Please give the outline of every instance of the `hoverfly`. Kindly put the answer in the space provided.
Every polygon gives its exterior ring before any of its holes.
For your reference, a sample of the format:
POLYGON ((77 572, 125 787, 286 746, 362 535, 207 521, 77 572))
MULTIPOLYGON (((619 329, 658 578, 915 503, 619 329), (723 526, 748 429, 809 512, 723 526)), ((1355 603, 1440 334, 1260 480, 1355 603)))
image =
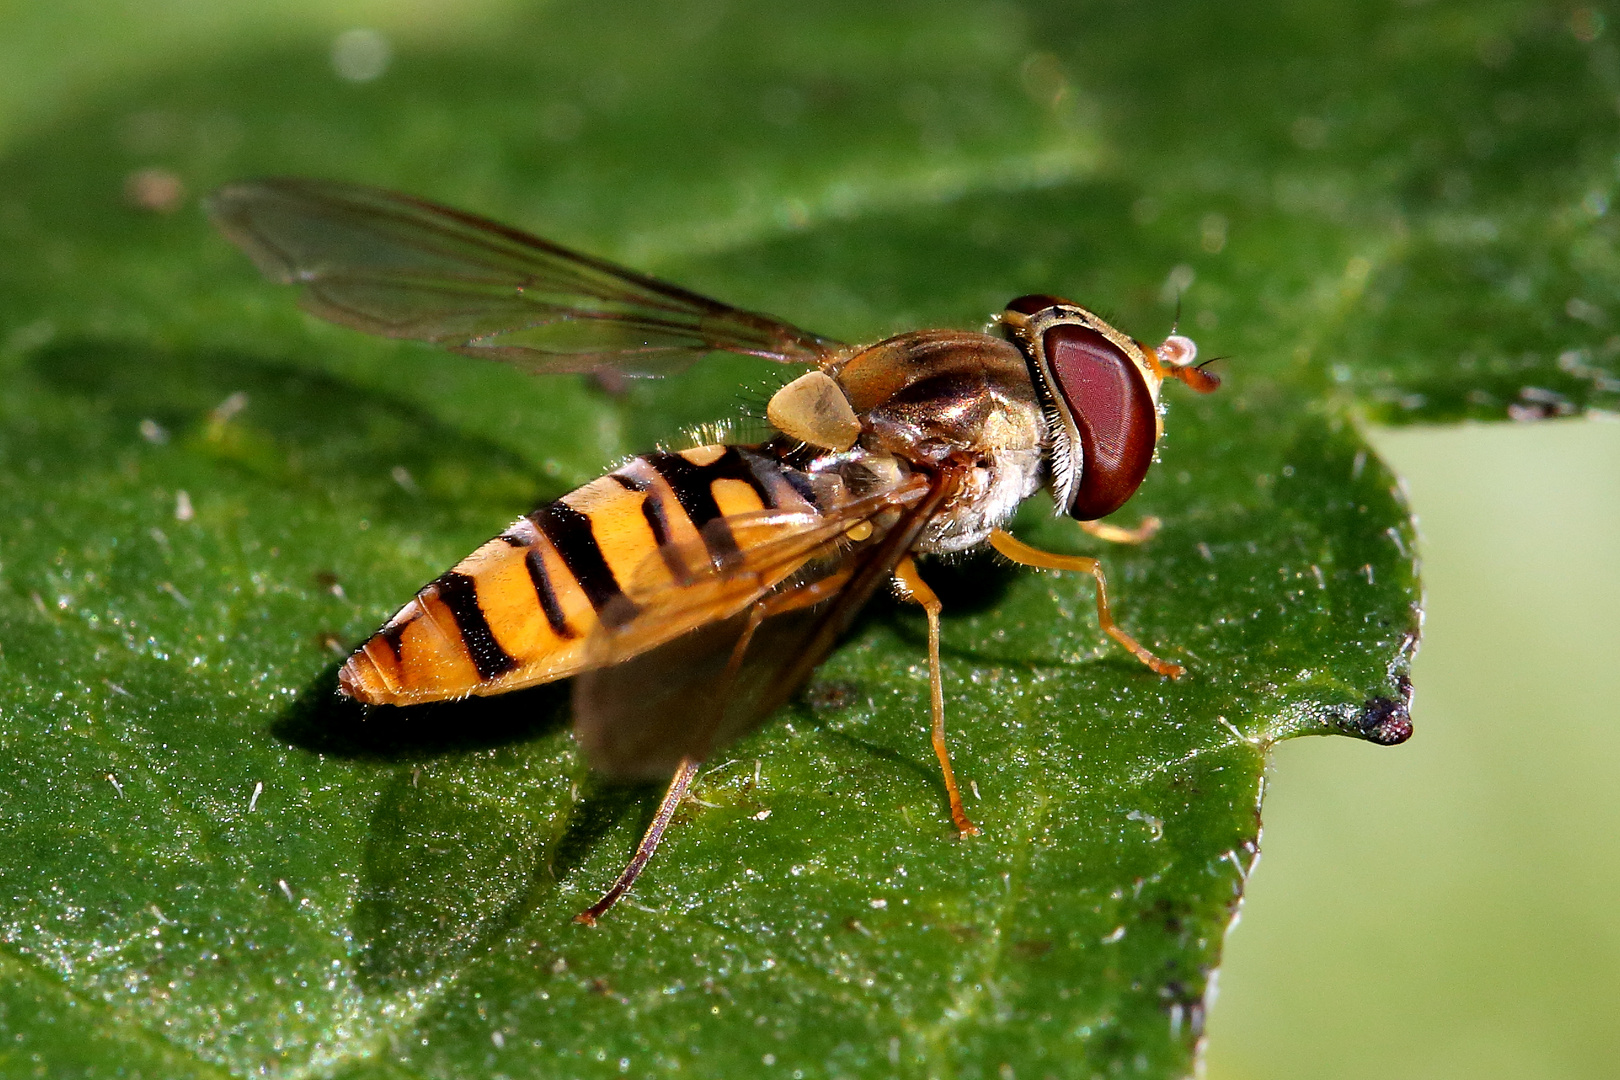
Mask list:
POLYGON ((1022 501, 1046 485, 1062 512, 1104 539, 1142 540, 1156 521, 1135 532, 1096 522, 1121 507, 1143 481, 1162 428, 1158 391, 1166 376, 1208 393, 1219 381, 1194 363, 1195 343, 1175 334, 1149 349, 1082 307, 1050 295, 1015 298, 986 333, 932 328, 854 347, 724 304, 467 213, 395 193, 335 182, 275 179, 230 184, 208 200, 212 220, 274 281, 304 285, 303 304, 320 317, 377 335, 424 341, 535 371, 663 375, 710 351, 727 351, 809 368, 771 397, 766 414, 777 435, 757 445, 716 444, 636 456, 604 476, 523 517, 420 591, 346 661, 338 677, 342 692, 363 703, 402 705, 503 692, 573 676, 576 738, 591 766, 615 778, 673 777, 649 828, 617 882, 577 920, 591 925, 623 895, 646 865, 704 759, 763 720, 799 688, 886 579, 927 613, 932 735, 956 829, 972 836, 946 745, 939 647, 941 603, 918 573, 914 556, 989 546, 1017 564, 1093 575, 1101 628, 1156 673, 1175 679, 1184 669, 1149 652, 1113 621, 1098 560, 1035 550, 1002 529, 1022 501))

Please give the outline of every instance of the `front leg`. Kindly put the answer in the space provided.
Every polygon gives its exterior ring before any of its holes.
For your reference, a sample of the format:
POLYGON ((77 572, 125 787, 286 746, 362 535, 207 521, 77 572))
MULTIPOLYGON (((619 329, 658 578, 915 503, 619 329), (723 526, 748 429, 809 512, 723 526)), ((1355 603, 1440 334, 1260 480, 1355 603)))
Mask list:
POLYGON ((1097 606, 1099 622, 1103 630, 1155 672, 1174 679, 1186 673, 1182 665, 1156 657, 1113 621, 1108 601, 1106 577, 1099 561, 1089 557, 1045 552, 1027 545, 999 528, 990 535, 990 543, 995 550, 1014 562, 1035 568, 1089 573, 1094 577, 1097 587, 1097 606))

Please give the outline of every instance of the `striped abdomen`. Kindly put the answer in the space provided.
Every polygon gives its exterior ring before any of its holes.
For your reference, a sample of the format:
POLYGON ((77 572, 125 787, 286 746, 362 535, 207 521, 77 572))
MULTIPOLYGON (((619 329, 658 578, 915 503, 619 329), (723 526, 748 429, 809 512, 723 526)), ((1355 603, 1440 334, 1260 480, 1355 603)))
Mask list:
MULTIPOLYGON (((367 703, 404 704, 500 692, 570 676, 592 665, 585 643, 602 623, 617 627, 634 619, 638 609, 629 596, 681 581, 694 551, 714 562, 732 561, 771 536, 771 530, 749 529, 741 542, 726 525, 726 518, 773 509, 815 513, 812 491, 803 474, 769 455, 745 448, 712 445, 674 453, 648 454, 524 517, 426 587, 348 660, 339 676, 344 693, 367 703)), ((731 612, 708 609, 662 623, 653 634, 637 633, 638 652, 731 612)), ((771 570, 776 581, 797 570, 797 564, 771 570)))

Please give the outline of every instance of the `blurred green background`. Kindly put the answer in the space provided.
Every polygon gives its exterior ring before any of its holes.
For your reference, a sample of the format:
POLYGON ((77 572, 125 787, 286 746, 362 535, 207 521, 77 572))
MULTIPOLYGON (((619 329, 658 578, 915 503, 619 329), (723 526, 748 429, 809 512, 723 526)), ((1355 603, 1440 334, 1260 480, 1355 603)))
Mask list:
MULTIPOLYGON (((1417 736, 1394 752, 1343 740, 1296 740, 1277 749, 1266 809, 1264 857, 1228 951, 1211 1025, 1208 1074, 1217 1080, 1306 1077, 1606 1077, 1620 1060, 1620 1027, 1612 1016, 1620 970, 1620 927, 1612 913, 1620 887, 1620 724, 1620 424, 1574 420, 1533 424, 1380 431, 1374 441, 1407 480, 1422 526, 1429 607, 1426 639, 1415 668, 1417 736)), ((79 2, 0 4, 0 152, 130 78, 243 45, 303 47, 358 27, 377 28, 398 45, 496 35, 514 5, 496 0, 264 4, 79 2)), ((1563 20, 1579 13, 1550 7, 1548 18, 1563 20)), ((363 46, 348 62, 366 63, 363 46)))
POLYGON ((1613 1019, 1620 955, 1614 900, 1620 887, 1620 423, 1584 422, 1375 432, 1375 443, 1407 481, 1422 530, 1428 607, 1424 646, 1414 666, 1416 734, 1395 753, 1338 740, 1293 740, 1277 747, 1266 802, 1262 861, 1229 945, 1210 1027, 1209 1075, 1217 1080, 1323 1078, 1593 1078, 1614 1076, 1620 1057, 1620 1027, 1613 1019))

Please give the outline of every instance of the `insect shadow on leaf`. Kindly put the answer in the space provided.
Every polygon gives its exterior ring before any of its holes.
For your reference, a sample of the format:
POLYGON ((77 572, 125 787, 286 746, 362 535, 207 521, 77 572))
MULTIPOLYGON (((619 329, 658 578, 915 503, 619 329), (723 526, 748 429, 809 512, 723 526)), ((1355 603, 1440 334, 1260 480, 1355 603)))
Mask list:
POLYGON ((904 750, 833 727, 834 720, 807 708, 809 724, 822 732, 830 742, 853 749, 870 758, 883 763, 886 770, 903 773, 936 793, 940 805, 948 811, 949 795, 945 784, 932 760, 911 752, 911 742, 905 738, 905 733, 897 731, 892 736, 894 741, 905 746, 904 750))
MULTIPOLYGON (((948 790, 933 759, 905 729, 883 734, 893 745, 843 730, 843 714, 868 695, 860 685, 826 680, 811 682, 791 703, 795 721, 820 731, 826 739, 884 764, 884 769, 901 771, 935 792, 942 806, 949 806, 948 790)), ((952 615, 992 609, 1020 571, 995 558, 981 553, 969 553, 927 563, 930 583, 939 582, 935 590, 952 615)), ((914 625, 921 620, 915 605, 898 598, 887 590, 879 592, 856 619, 846 638, 857 638, 873 625, 884 625, 907 639, 915 638, 920 650, 926 650, 926 630, 914 625)), ((944 647, 942 654, 972 658, 972 652, 944 647)))
POLYGON ((529 753, 512 748, 395 769, 373 806, 351 927, 359 947, 357 970, 369 989, 384 992, 420 986, 484 953, 519 925, 554 883, 546 861, 547 846, 568 814, 569 790, 567 784, 535 784, 529 753))
POLYGON ((360 974, 372 991, 383 992, 420 986, 488 949, 523 921, 630 817, 634 831, 644 830, 657 807, 657 784, 616 782, 589 773, 576 783, 560 740, 534 769, 529 746, 560 734, 571 717, 567 680, 509 694, 400 708, 362 705, 334 692, 336 665, 328 665, 271 727, 275 736, 298 748, 335 757, 396 766, 373 807, 354 917, 360 974))
MULTIPOLYGON (((490 950, 544 905, 549 895, 631 817, 630 829, 644 831, 659 801, 657 784, 612 782, 591 774, 574 784, 563 761, 546 763, 556 782, 536 784, 524 751, 510 747, 476 755, 397 769, 376 802, 371 819, 353 923, 360 950, 359 972, 373 991, 418 987, 490 950)), ((546 931, 559 932, 554 923, 544 923, 546 931)))
MULTIPOLYGON (((1006 593, 1016 581, 1028 576, 1029 570, 1015 566, 987 549, 975 549, 928 561, 925 565, 929 583, 951 618, 968 616, 994 610, 1004 602, 1006 593)), ((915 614, 917 606, 896 601, 886 609, 915 614)))
POLYGON ((414 762, 447 754, 505 747, 535 740, 563 728, 569 720, 569 684, 548 684, 506 695, 421 704, 407 708, 363 705, 335 692, 337 664, 330 664, 311 682, 272 725, 272 733, 284 742, 305 750, 342 758, 398 763, 414 762))

